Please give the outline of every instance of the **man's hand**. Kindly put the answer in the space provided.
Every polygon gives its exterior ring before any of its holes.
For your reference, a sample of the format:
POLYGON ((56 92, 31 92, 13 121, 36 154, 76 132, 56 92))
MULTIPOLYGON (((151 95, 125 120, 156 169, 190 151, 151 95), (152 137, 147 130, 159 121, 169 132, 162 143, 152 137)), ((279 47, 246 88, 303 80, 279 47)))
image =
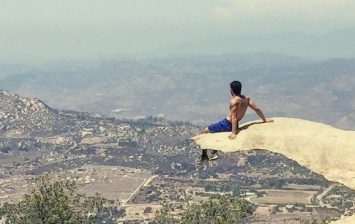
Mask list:
POLYGON ((231 133, 228 137, 230 140, 234 140, 237 136, 235 133, 231 133))

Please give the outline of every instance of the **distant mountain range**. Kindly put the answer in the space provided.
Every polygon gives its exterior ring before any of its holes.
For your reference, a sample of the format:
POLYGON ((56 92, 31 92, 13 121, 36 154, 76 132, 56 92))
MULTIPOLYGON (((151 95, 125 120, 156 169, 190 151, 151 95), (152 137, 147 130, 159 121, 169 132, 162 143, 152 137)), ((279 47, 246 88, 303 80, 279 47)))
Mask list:
MULTIPOLYGON (((346 129, 353 129, 355 122, 355 59, 334 59, 322 61, 314 61, 301 58, 277 54, 232 54, 215 56, 187 56, 138 60, 130 59, 117 59, 49 64, 34 68, 9 66, 0 66, 0 88, 24 95, 41 98, 50 105, 59 108, 83 111, 96 112, 119 118, 140 118, 152 115, 166 118, 172 120, 189 121, 201 124, 207 124, 223 117, 228 111, 229 89, 229 81, 240 80, 244 83, 243 92, 253 98, 268 116, 284 116, 297 117, 322 122, 346 129)), ((247 114, 246 120, 257 118, 253 112, 247 114)))

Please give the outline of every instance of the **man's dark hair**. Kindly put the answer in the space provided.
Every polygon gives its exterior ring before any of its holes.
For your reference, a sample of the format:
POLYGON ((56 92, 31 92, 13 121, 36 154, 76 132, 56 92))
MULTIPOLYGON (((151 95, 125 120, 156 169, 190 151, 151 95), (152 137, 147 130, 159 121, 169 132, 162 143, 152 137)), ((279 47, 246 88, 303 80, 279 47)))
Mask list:
POLYGON ((238 95, 241 94, 242 86, 241 82, 237 81, 234 81, 230 83, 230 87, 234 93, 234 94, 238 95))

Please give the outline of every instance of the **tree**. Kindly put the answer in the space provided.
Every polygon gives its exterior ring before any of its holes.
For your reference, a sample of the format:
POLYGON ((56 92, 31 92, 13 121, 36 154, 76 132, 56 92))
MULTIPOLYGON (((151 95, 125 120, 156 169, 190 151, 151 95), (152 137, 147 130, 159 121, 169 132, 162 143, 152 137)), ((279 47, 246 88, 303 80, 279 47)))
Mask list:
POLYGON ((106 199, 102 198, 97 194, 94 196, 87 196, 84 194, 77 193, 78 185, 73 181, 54 181, 50 179, 48 175, 43 175, 34 179, 36 186, 29 194, 25 194, 22 201, 15 204, 5 204, 0 209, 0 217, 5 217, 5 224, 55 224, 59 223, 66 224, 75 224, 79 223, 86 224, 96 223, 97 217, 97 213, 106 203, 106 199))
POLYGON ((211 198, 206 202, 199 204, 190 205, 185 211, 183 211, 179 218, 175 218, 171 215, 166 207, 160 211, 157 215, 155 221, 152 223, 159 224, 166 223, 173 224, 171 223, 188 224, 198 224, 202 223, 207 224, 233 224, 238 223, 252 214, 253 208, 252 204, 247 201, 243 199, 238 198, 229 196, 218 196, 215 198, 211 198))
POLYGON ((233 186, 232 195, 235 197, 239 197, 240 195, 240 187, 239 186, 235 186, 234 188, 233 186))
POLYGON ((155 220, 151 223, 156 224, 174 224, 178 223, 178 220, 171 215, 168 208, 164 206, 163 209, 162 209, 156 213, 156 215, 155 220))

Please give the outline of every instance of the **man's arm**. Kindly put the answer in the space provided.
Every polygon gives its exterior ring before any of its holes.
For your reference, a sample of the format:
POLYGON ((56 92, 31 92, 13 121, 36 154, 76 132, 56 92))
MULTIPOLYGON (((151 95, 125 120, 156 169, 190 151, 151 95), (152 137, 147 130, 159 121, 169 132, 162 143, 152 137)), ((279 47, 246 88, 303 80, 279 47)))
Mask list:
POLYGON ((260 108, 258 107, 254 101, 250 99, 249 102, 249 107, 251 107, 264 122, 267 122, 267 120, 264 115, 260 108))

